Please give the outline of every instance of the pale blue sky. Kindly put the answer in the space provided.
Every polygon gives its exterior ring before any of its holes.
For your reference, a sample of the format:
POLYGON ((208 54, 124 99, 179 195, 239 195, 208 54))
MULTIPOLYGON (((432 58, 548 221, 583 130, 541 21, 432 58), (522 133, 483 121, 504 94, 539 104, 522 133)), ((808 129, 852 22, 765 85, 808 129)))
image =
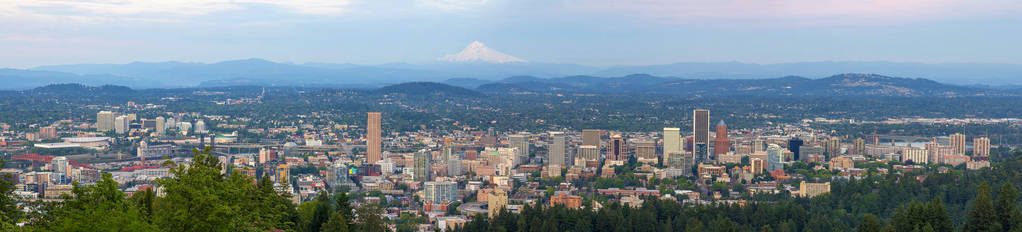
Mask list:
POLYGON ((489 47, 533 62, 568 63, 602 66, 728 61, 766 63, 824 61, 969 62, 1022 63, 1022 0, 951 1, 947 0, 663 0, 612 1, 606 0, 397 0, 393 1, 261 0, 151 0, 147 1, 125 0, 0 0, 0 67, 23 68, 51 64, 90 63, 125 63, 133 61, 180 61, 211 62, 254 57, 283 62, 324 62, 370 64, 394 62, 429 63, 444 55, 455 53, 473 41, 481 41, 489 47))

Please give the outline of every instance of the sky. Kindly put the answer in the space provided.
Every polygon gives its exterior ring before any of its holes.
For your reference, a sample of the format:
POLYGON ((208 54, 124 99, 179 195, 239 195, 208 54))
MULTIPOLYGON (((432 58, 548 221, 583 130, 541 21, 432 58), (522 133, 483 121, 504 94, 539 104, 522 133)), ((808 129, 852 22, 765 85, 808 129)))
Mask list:
POLYGON ((319 62, 364 64, 436 62, 439 57, 457 52, 475 40, 496 50, 533 62, 579 64, 597 66, 663 64, 679 62, 722 62, 777 63, 815 61, 850 61, 1022 63, 1022 0, 641 0, 623 1, 595 0, 206 0, 0 0, 0 67, 23 68, 54 64, 154 62, 165 61, 209 62, 253 58, 292 63, 319 62))

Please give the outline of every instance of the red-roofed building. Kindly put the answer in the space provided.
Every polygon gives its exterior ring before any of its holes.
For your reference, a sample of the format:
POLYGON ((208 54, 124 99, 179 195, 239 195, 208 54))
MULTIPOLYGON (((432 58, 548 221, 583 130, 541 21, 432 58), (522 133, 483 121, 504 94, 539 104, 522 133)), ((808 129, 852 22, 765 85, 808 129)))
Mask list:
POLYGON ((787 181, 791 179, 791 177, 787 175, 785 171, 783 169, 779 169, 769 173, 776 181, 787 181))

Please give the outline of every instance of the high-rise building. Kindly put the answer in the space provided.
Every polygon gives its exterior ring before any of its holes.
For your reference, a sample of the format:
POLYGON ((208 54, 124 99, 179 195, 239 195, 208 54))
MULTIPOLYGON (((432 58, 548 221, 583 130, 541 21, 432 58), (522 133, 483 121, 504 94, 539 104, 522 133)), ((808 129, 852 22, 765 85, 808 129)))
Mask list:
POLYGON ((635 154, 637 161, 642 163, 659 164, 659 158, 657 155, 656 150, 657 146, 656 141, 643 140, 631 143, 635 145, 635 154))
POLYGON ((593 129, 586 129, 582 131, 582 145, 588 145, 595 146, 599 148, 601 144, 601 135, 602 131, 601 130, 593 129))
POLYGON ((939 152, 940 144, 935 141, 937 140, 934 140, 934 141, 926 143, 924 147, 927 152, 928 163, 938 163, 941 161, 939 152))
POLYGON ((518 134, 514 135, 509 135, 509 142, 511 147, 517 148, 517 152, 515 159, 521 162, 517 164, 525 164, 529 159, 529 136, 522 134, 518 134))
POLYGON ((177 121, 175 118, 171 117, 170 117, 166 119, 165 124, 165 130, 168 129, 172 129, 177 128, 177 121))
POLYGON ((963 134, 959 133, 955 133, 955 134, 950 135, 950 145, 952 150, 952 154, 955 155, 964 155, 966 150, 966 136, 963 134))
POLYGON ((65 157, 61 156, 57 157, 56 157, 51 160, 51 169, 54 173, 58 173, 61 174, 65 176, 70 176, 70 174, 71 168, 69 164, 69 160, 65 157))
POLYGON ((548 149, 548 163, 551 165, 558 165, 562 167, 566 165, 566 150, 565 148, 566 144, 565 137, 564 133, 560 132, 550 132, 551 140, 550 145, 548 149))
POLYGON ((768 159, 766 163, 768 172, 772 172, 779 169, 783 169, 784 158, 783 153, 783 149, 778 145, 774 144, 770 144, 767 149, 768 159))
POLYGON ((727 127, 723 120, 720 120, 716 127, 716 136, 714 142, 714 154, 718 156, 723 154, 727 154, 730 150, 730 142, 727 136, 727 127))
POLYGON ((492 218, 496 216, 503 210, 507 207, 508 199, 507 192, 501 188, 495 188, 491 194, 487 196, 488 207, 487 208, 489 217, 492 218))
POLYGON ((160 135, 164 135, 166 128, 166 121, 164 117, 160 116, 155 119, 156 125, 155 129, 157 134, 160 135))
POLYGON ((853 144, 854 153, 852 154, 859 155, 864 155, 866 154, 865 149, 866 151, 866 143, 865 139, 859 138, 858 138, 854 140, 854 146, 853 144))
POLYGON ((793 160, 802 160, 803 157, 800 156, 800 149, 804 142, 803 140, 797 137, 794 137, 788 140, 788 150, 792 152, 793 154, 793 160))
POLYGON ((150 129, 155 131, 155 130, 157 127, 157 123, 155 119, 145 119, 141 120, 141 128, 144 129, 150 129))
POLYGON ((282 184, 289 184, 290 180, 289 165, 285 163, 286 164, 281 164, 277 166, 276 175, 277 178, 275 179, 277 183, 282 184))
POLYGON ((699 160, 711 160, 713 159, 708 152, 709 134, 710 121, 709 110, 701 109, 697 109, 693 111, 693 152, 699 160))
POLYGON ((974 138, 973 145, 973 155, 979 157, 988 157, 990 154, 990 142, 989 138, 985 137, 982 137, 978 138, 974 138))
POLYGON ((115 118, 114 127, 116 133, 121 134, 125 134, 129 130, 129 126, 130 120, 128 116, 123 115, 115 118))
POLYGON ((114 122, 116 117, 115 113, 108 111, 102 111, 97 114, 97 120, 96 127, 98 131, 108 131, 115 130, 114 126, 114 122))
POLYGON ((667 154, 671 152, 678 152, 682 151, 680 132, 680 128, 663 128, 663 154, 667 154))
POLYGON ((431 181, 429 182, 425 182, 424 187, 424 197, 423 202, 427 203, 433 203, 442 204, 457 201, 457 183, 448 181, 441 181, 435 182, 431 181))
POLYGON ((627 160, 628 155, 626 149, 625 141, 620 134, 616 134, 611 137, 609 151, 607 154, 607 159, 616 161, 627 160))
POLYGON ((368 112, 367 123, 367 136, 367 147, 366 149, 367 153, 366 157, 367 163, 374 163, 378 162, 381 158, 382 140, 381 135, 382 131, 381 124, 382 117, 380 112, 368 112))
POLYGON ((199 119, 201 120, 196 121, 194 125, 194 132, 197 134, 204 134, 208 132, 207 129, 206 125, 204 121, 204 120, 199 119))
POLYGON ((840 156, 841 154, 841 140, 839 137, 833 136, 826 139, 824 149, 825 147, 825 152, 827 157, 833 157, 840 156))
POLYGON ((431 176, 431 155, 429 150, 420 150, 419 152, 415 153, 414 157, 413 172, 413 177, 414 181, 421 182, 430 181, 432 177, 431 176))
POLYGON ((581 166, 585 166, 587 161, 599 161, 599 150, 596 146, 590 145, 580 145, 578 148, 578 155, 576 159, 576 165, 581 166))
POLYGON ((910 160, 916 164, 925 163, 929 163, 928 151, 926 149, 918 148, 910 148, 902 149, 902 162, 906 162, 910 160))
POLYGON ((54 126, 48 126, 44 127, 39 128, 39 137, 43 139, 53 139, 58 137, 56 131, 56 127, 54 126))

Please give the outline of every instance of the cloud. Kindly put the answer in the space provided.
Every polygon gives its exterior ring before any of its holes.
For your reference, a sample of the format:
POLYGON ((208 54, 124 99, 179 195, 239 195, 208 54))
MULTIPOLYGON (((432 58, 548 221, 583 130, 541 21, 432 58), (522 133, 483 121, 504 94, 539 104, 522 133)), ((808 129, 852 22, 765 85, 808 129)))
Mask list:
POLYGON ((572 11, 592 14, 624 16, 662 23, 689 23, 743 21, 763 22, 761 20, 825 24, 897 23, 944 19, 945 18, 969 18, 1010 16, 1022 13, 1022 1, 1012 0, 977 0, 969 1, 947 0, 646 0, 624 1, 602 0, 565 0, 567 9, 572 11))
POLYGON ((421 5, 445 11, 461 11, 470 10, 484 5, 490 1, 487 0, 416 0, 421 5))
POLYGON ((282 1, 274 0, 13 0, 0 4, 0 18, 11 18, 25 20, 38 20, 43 19, 60 20, 69 19, 77 21, 110 21, 114 20, 145 21, 179 21, 196 16, 200 16, 222 11, 242 9, 249 5, 263 5, 281 8, 295 14, 312 15, 327 15, 343 13, 351 2, 347 0, 286 0, 282 1))

